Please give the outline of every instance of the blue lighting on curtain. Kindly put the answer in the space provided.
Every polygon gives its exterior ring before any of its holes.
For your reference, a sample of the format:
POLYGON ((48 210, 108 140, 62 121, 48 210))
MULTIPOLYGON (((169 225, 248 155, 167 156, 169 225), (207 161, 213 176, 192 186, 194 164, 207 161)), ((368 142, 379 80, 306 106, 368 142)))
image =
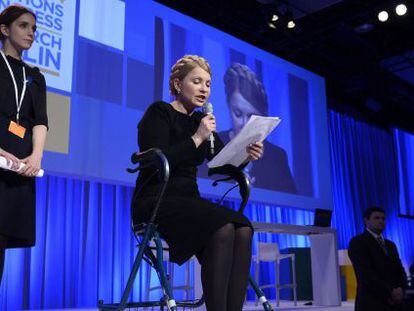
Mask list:
MULTIPOLYGON (((386 211, 386 228, 384 235, 396 243, 402 260, 406 268, 414 262, 414 241, 412 237, 414 233, 414 220, 405 218, 399 217, 399 204, 402 209, 406 209, 403 201, 399 203, 399 189, 405 186, 398 183, 398 175, 407 173, 398 169, 397 158, 394 137, 393 133, 371 126, 335 112, 330 112, 329 122, 331 163, 331 170, 333 185, 334 210, 333 225, 338 231, 338 248, 347 248, 350 239, 355 235, 363 231, 364 227, 363 220, 363 210, 371 205, 377 205, 383 207, 386 211)), ((400 149, 398 153, 408 155, 414 153, 414 145, 405 144, 405 149, 400 149)), ((403 191, 409 191, 404 187, 403 191)))
POLYGON ((398 171, 399 175, 398 177, 400 188, 399 198, 400 206, 400 214, 409 217, 414 217, 414 161, 413 163, 414 155, 414 135, 411 135, 400 130, 395 130, 394 132, 396 149, 398 162, 398 171))
MULTIPOLYGON (((37 180, 37 242, 34 248, 9 250, 6 256, 5 272, 0 290, 0 310, 95 307, 99 298, 108 301, 118 301, 125 286, 136 251, 135 241, 130 229, 130 202, 133 188, 127 186, 107 184, 62 177, 47 176, 37 180)), ((339 248, 346 248, 351 237, 363 230, 362 213, 369 204, 378 204, 387 210, 387 229, 384 235, 396 242, 405 265, 411 264, 414 257, 414 220, 399 217, 398 165, 396 161, 396 151, 393 133, 373 127, 331 111, 329 120, 334 206, 333 226, 338 230, 339 248)), ((252 220, 304 225, 313 224, 313 212, 254 203, 250 203, 244 212, 252 220)), ((254 249, 258 240, 278 242, 281 248, 310 246, 306 237, 287 235, 273 235, 261 233, 254 236, 254 249)), ((148 274, 145 265, 139 272, 133 291, 132 299, 145 299, 148 274)), ((414 152, 413 144, 406 144, 402 150, 401 143, 397 153, 409 155, 414 152)), ((272 271, 268 270, 260 276, 270 280, 272 271)), ((230 207, 236 208, 238 202, 226 202, 230 207)), ((150 298, 156 298, 159 293, 153 293, 150 298)))

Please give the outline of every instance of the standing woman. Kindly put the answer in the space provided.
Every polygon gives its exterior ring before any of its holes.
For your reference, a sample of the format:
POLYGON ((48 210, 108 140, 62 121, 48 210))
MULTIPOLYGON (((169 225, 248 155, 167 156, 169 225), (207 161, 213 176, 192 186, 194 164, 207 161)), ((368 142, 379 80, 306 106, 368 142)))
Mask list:
POLYGON ((0 38, 2 45, 0 59, 0 156, 4 157, 17 169, 22 162, 27 166, 17 173, 0 169, 0 283, 3 271, 5 252, 6 248, 29 247, 35 245, 35 182, 34 177, 40 169, 47 131, 48 122, 46 110, 46 87, 45 80, 38 68, 33 68, 24 63, 22 59, 22 52, 30 48, 34 40, 34 34, 36 30, 36 16, 31 10, 19 5, 9 5, 0 15, 0 38))
MULTIPOLYGON (((168 160, 170 168, 170 177, 165 194, 159 209, 156 221, 158 230, 169 246, 170 260, 181 265, 195 254, 201 265, 201 277, 206 306, 209 311, 241 311, 246 292, 251 256, 252 225, 247 218, 236 212, 201 198, 196 181, 197 167, 207 158, 211 158, 207 139, 212 132, 215 137, 215 153, 219 152, 223 145, 215 132, 217 124, 213 115, 205 115, 195 110, 206 103, 210 95, 211 74, 210 67, 204 58, 194 55, 187 55, 177 61, 172 68, 170 76, 170 91, 175 98, 171 103, 157 102, 149 106, 138 126, 138 143, 141 151, 154 147, 162 150, 168 160)), ((144 169, 139 175, 133 201, 133 218, 135 224, 147 221, 151 214, 157 191, 157 177, 144 169)), ((263 144, 257 143, 247 148, 250 160, 257 160, 263 154, 263 144)))

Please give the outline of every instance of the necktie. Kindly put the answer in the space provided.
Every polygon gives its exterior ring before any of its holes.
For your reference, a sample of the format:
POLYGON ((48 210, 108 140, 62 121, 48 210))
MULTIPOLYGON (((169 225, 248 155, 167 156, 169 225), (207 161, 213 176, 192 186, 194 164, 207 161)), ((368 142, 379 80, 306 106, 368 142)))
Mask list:
POLYGON ((380 236, 377 236, 377 241, 385 254, 387 254, 387 249, 386 251, 385 243, 384 239, 380 236))

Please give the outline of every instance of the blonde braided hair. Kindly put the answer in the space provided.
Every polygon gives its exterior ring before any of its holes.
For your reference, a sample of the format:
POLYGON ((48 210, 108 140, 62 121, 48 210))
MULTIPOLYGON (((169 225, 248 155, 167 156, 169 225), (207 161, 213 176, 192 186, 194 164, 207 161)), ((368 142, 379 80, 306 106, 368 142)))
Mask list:
POLYGON ((181 58, 172 66, 170 75, 169 80, 169 85, 170 93, 175 96, 179 93, 175 87, 174 82, 175 79, 182 81, 187 75, 190 71, 197 67, 200 67, 211 75, 211 71, 209 63, 201 56, 193 55, 186 55, 181 58))

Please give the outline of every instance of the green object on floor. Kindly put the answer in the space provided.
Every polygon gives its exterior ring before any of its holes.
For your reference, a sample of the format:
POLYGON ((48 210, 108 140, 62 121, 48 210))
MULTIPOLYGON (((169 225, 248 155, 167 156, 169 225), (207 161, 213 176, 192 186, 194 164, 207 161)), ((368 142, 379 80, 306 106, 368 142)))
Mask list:
MULTIPOLYGON (((291 247, 293 248, 280 249, 280 253, 285 254, 295 254, 295 264, 297 287, 297 299, 304 301, 313 299, 312 283, 311 260, 311 255, 310 248, 291 247)), ((281 284, 290 282, 292 275, 290 263, 281 261, 281 284)), ((281 299, 293 300, 293 295, 291 290, 281 290, 281 299)))

